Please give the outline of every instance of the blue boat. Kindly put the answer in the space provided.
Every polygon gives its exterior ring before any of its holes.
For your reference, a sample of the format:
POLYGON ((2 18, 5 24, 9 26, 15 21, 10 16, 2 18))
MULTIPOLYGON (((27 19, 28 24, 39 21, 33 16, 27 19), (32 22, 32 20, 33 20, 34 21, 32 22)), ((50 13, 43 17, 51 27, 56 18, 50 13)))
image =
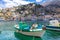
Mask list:
POLYGON ((49 30, 60 31, 60 24, 58 20, 52 20, 50 21, 48 26, 46 26, 46 29, 49 30))
POLYGON ((38 26, 38 27, 34 29, 29 29, 32 27, 30 26, 24 22, 20 22, 19 25, 15 25, 14 27, 16 28, 16 32, 19 32, 21 34, 31 36, 42 37, 45 32, 46 31, 41 28, 42 26, 41 24, 40 26, 36 25, 34 26, 38 26))

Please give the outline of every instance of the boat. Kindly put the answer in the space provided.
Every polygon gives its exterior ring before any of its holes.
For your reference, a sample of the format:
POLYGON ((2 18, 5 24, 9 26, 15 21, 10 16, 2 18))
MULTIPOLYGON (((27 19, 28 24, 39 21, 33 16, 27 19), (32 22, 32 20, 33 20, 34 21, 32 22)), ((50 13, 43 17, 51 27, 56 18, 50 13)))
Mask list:
POLYGON ((49 23, 50 24, 46 26, 47 31, 48 30, 59 31, 60 31, 60 24, 58 20, 50 20, 49 23))
POLYGON ((40 28, 38 27, 35 29, 29 29, 32 27, 27 26, 29 25, 23 22, 20 22, 19 25, 15 25, 14 27, 16 28, 16 32, 20 32, 19 33, 24 35, 37 37, 42 37, 44 34, 45 32, 46 31, 41 28, 42 27, 40 24, 40 28))
POLYGON ((20 40, 41 40, 43 39, 39 37, 27 36, 23 35, 17 32, 14 32, 15 37, 20 40))
POLYGON ((0 17, 0 21, 4 21, 5 19, 2 17, 0 17))

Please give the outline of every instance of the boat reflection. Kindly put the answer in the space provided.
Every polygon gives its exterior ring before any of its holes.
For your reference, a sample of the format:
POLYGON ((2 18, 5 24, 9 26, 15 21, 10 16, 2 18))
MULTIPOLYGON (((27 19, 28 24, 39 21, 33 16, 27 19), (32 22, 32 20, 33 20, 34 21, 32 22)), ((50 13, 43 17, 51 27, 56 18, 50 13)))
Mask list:
POLYGON ((60 37, 60 32, 58 31, 50 30, 46 30, 47 35, 49 36, 56 37, 60 37))
POLYGON ((0 33, 1 35, 1 30, 0 33))
POLYGON ((20 40, 42 40, 42 38, 38 37, 28 36, 20 34, 21 33, 14 32, 15 37, 19 39, 20 40))

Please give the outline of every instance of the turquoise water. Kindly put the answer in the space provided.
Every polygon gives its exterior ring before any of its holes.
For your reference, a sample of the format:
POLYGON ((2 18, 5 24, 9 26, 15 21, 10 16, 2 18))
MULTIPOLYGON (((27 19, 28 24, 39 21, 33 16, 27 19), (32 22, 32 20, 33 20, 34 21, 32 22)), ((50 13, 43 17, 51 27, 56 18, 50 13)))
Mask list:
POLYGON ((13 26, 18 23, 14 22, 16 21, 11 21, 9 22, 0 22, 0 40, 60 40, 60 32, 47 30, 46 31, 42 38, 35 37, 25 36, 21 34, 15 32, 15 30, 13 26))

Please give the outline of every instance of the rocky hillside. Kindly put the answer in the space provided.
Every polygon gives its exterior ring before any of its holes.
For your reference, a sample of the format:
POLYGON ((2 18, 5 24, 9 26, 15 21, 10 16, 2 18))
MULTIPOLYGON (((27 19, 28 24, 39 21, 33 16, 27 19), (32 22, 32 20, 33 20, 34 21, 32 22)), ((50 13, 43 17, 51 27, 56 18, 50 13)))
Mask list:
POLYGON ((23 16, 35 15, 38 16, 43 12, 44 12, 44 7, 42 5, 33 3, 30 3, 30 4, 19 6, 18 5, 18 9, 16 11, 18 12, 23 16))
POLYGON ((45 6, 46 12, 51 13, 55 14, 53 13, 59 14, 60 12, 60 0, 56 0, 52 1, 49 5, 45 6))

